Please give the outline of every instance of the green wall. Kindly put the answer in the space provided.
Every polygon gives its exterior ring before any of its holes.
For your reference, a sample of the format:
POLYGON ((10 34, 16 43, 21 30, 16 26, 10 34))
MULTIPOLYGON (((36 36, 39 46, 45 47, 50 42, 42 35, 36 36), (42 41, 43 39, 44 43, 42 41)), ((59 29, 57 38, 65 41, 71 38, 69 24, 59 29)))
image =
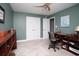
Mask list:
POLYGON ((40 17, 40 22, 41 22, 40 26, 41 24, 40 31, 41 32, 40 37, 44 36, 43 35, 43 25, 42 20, 44 16, 36 14, 26 13, 14 12, 14 18, 13 16, 14 20, 13 23, 14 21, 14 28, 16 29, 17 39, 18 40, 22 40, 26 39, 26 16, 29 16, 40 17))
MULTIPOLYGON (((79 4, 78 4, 74 6, 66 9, 64 10, 49 16, 49 19, 51 17, 55 17, 55 23, 58 27, 58 29, 59 29, 63 32, 67 33, 71 33, 75 32, 76 25, 77 27, 79 24, 79 4), (66 15, 70 15, 70 26, 68 27, 61 27, 60 24, 60 18, 61 16, 65 16, 66 15)), ((57 29, 54 31, 59 31, 57 29)))
POLYGON ((4 8, 5 12, 5 19, 4 24, 2 23, 0 23, 0 31, 4 31, 8 30, 13 27, 13 12, 9 4, 5 3, 0 3, 0 5, 4 8))

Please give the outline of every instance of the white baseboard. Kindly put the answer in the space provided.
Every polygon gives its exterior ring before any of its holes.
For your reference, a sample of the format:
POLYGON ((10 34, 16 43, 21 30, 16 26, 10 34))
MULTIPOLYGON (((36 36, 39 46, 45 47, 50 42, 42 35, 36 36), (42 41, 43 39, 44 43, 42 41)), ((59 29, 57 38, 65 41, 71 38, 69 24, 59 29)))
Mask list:
POLYGON ((44 38, 38 38, 36 39, 27 39, 27 41, 33 40, 37 40, 38 39, 39 40, 44 38))
POLYGON ((17 42, 24 42, 28 40, 24 39, 22 40, 17 40, 17 42))
POLYGON ((50 39, 48 38, 41 38, 44 39, 50 39))
MULTIPOLYGON (((23 42, 33 40, 33 39, 24 39, 20 40, 17 40, 17 42, 23 42)), ((38 40, 39 40, 44 38, 40 38, 38 40)), ((36 40, 38 39, 34 39, 35 40, 36 40)))

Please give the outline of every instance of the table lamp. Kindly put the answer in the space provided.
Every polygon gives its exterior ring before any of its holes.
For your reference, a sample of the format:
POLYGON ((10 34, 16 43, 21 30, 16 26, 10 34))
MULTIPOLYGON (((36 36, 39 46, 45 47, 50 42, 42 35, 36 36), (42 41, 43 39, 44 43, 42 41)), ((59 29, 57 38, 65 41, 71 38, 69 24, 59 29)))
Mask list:
POLYGON ((75 30, 79 36, 79 26, 77 26, 75 30))

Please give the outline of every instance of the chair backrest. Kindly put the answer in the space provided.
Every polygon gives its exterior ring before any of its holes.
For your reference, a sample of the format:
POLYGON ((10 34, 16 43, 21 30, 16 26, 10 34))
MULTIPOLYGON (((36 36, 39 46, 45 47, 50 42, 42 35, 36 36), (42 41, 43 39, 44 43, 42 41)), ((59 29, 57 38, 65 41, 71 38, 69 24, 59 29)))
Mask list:
POLYGON ((54 33, 52 32, 48 32, 50 41, 52 39, 54 39, 54 33))

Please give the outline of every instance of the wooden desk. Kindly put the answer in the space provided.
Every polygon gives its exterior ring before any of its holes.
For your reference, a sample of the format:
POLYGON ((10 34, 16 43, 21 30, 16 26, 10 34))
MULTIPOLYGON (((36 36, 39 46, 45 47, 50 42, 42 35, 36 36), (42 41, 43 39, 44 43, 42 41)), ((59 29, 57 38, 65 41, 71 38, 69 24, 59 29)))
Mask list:
POLYGON ((61 42, 62 42, 63 38, 68 34, 65 33, 58 32, 54 33, 55 38, 60 40, 58 41, 61 42))
POLYGON ((55 33, 55 37, 60 39, 61 45, 62 48, 76 55, 79 55, 79 53, 73 52, 76 50, 73 51, 69 48, 72 48, 78 50, 79 50, 79 36, 76 34, 67 34, 59 33, 55 33))
POLYGON ((62 48, 76 55, 79 55, 79 53, 75 52, 76 51, 78 51, 79 49, 79 36, 76 34, 71 34, 69 35, 68 35, 65 37, 64 38, 62 41, 63 45, 62 43, 62 48), (72 49, 71 50, 71 48, 72 48, 72 49), (74 52, 73 50, 74 49, 74 52))

